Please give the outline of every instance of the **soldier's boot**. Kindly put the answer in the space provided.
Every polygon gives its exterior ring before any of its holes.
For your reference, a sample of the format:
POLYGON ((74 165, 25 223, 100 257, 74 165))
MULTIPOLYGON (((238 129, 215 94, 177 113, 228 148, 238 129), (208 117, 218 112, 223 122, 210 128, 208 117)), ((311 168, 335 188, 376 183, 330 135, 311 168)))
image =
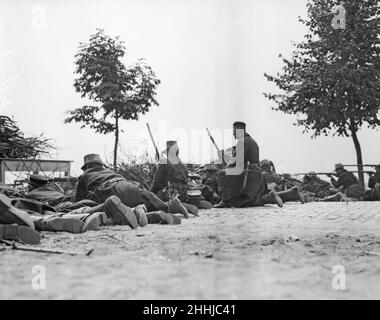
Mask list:
POLYGON ((106 213, 102 212, 96 212, 94 213, 90 213, 79 215, 84 223, 81 233, 83 233, 87 231, 98 231, 100 226, 106 225, 108 217, 107 217, 106 213))
POLYGON ((213 206, 213 208, 226 208, 227 207, 223 200, 221 200, 221 201, 213 206))
POLYGON ((138 226, 138 222, 135 214, 131 208, 122 203, 119 197, 113 195, 106 199, 104 203, 97 206, 93 207, 86 208, 83 212, 84 213, 105 212, 108 218, 112 219, 116 223, 125 225, 129 225, 132 229, 136 229, 138 226))
POLYGON ((337 192, 335 195, 327 196, 319 200, 319 201, 324 202, 339 202, 344 201, 348 202, 348 200, 345 195, 341 192, 337 192))
POLYGON ((165 224, 172 225, 181 224, 181 219, 178 217, 170 213, 166 213, 162 211, 158 211, 156 212, 149 212, 147 215, 148 220, 149 224, 165 224))
POLYGON ((96 213, 76 214, 57 214, 49 216, 41 217, 32 217, 35 221, 36 228, 41 231, 62 232, 68 232, 76 234, 85 232, 90 230, 95 231, 99 231, 99 226, 104 224, 107 220, 106 214, 102 212, 94 212, 96 213))
POLYGON ((283 201, 275 191, 271 191, 270 193, 266 194, 260 198, 260 204, 262 205, 271 204, 275 204, 282 208, 283 206, 283 201))
POLYGON ((189 213, 195 216, 199 216, 198 215, 199 210, 197 206, 187 203, 181 203, 186 209, 189 213))
POLYGON ((206 200, 200 200, 198 205, 198 209, 204 209, 209 210, 207 209, 212 209, 213 206, 212 203, 206 200))
POLYGON ((179 213, 183 215, 186 219, 189 218, 189 214, 188 211, 183 205, 179 199, 175 198, 174 199, 169 201, 168 204, 169 208, 169 212, 167 213, 179 213))
POLYGON ((0 194, 0 224, 4 224, 8 225, 13 224, 21 225, 25 225, 29 227, 33 230, 35 229, 33 221, 28 213, 15 207, 11 204, 11 199, 6 196, 2 194, 0 194))
POLYGON ((303 204, 306 202, 305 197, 300 191, 299 187, 297 186, 295 186, 287 190, 279 192, 277 192, 278 195, 285 204, 285 202, 294 201, 299 201, 303 204))
POLYGON ((161 210, 165 212, 169 212, 170 209, 169 208, 168 204, 163 201, 153 193, 149 191, 145 190, 143 192, 143 197, 148 200, 151 206, 156 210, 161 210))
POLYGON ((147 209, 145 205, 143 204, 141 205, 139 205, 134 208, 133 209, 134 212, 137 219, 138 223, 140 227, 145 227, 148 223, 147 213, 147 209))
POLYGON ((0 240, 20 241, 24 243, 33 245, 36 244, 40 243, 41 238, 40 233, 30 227, 25 225, 9 224, 0 224, 0 240))

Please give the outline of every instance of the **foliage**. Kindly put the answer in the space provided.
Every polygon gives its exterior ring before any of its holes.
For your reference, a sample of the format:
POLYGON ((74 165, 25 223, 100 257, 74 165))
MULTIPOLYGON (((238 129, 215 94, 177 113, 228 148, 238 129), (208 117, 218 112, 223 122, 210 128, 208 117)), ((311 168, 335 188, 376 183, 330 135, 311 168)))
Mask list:
POLYGON ((281 93, 264 93, 266 97, 276 103, 275 109, 290 114, 297 115, 297 125, 303 126, 306 132, 312 131, 313 136, 335 134, 342 136, 352 136, 357 152, 358 164, 362 163, 360 146, 356 133, 364 125, 374 128, 380 124, 379 112, 380 102, 380 19, 379 1, 375 0, 344 0, 339 2, 344 8, 346 12, 346 25, 344 29, 332 27, 332 23, 337 14, 333 9, 338 2, 327 0, 309 0, 307 5, 308 19, 298 19, 309 28, 303 41, 295 45, 295 49, 290 60, 282 58, 284 65, 282 71, 275 76, 266 74, 266 78, 280 89, 281 93))
POLYGON ((281 94, 264 94, 271 100, 276 101, 277 109, 286 113, 306 115, 306 119, 298 119, 297 124, 304 126, 307 131, 312 130, 315 135, 328 134, 330 130, 335 130, 338 135, 349 135, 347 131, 352 124, 358 129, 365 121, 371 128, 380 124, 378 114, 380 106, 380 38, 379 5, 377 0, 362 1, 348 0, 342 1, 347 13, 347 25, 345 30, 332 28, 331 23, 334 16, 332 10, 333 2, 326 0, 314 0, 308 2, 308 20, 299 20, 309 28, 304 42, 297 44, 291 60, 283 59, 285 65, 282 73, 275 76, 265 75, 268 80, 273 82, 285 93, 281 94))
POLYGON ((98 29, 96 34, 92 35, 88 43, 81 43, 78 52, 75 56, 76 72, 79 76, 74 83, 75 91, 80 93, 82 98, 86 98, 95 103, 95 105, 88 105, 69 111, 64 123, 81 122, 83 128, 87 126, 102 134, 115 133, 114 163, 116 167, 119 135, 119 120, 138 120, 140 114, 145 114, 152 105, 159 105, 155 98, 157 88, 160 83, 151 67, 142 59, 127 68, 121 60, 125 54, 124 42, 120 41, 118 37, 114 39, 104 34, 104 30, 98 29))

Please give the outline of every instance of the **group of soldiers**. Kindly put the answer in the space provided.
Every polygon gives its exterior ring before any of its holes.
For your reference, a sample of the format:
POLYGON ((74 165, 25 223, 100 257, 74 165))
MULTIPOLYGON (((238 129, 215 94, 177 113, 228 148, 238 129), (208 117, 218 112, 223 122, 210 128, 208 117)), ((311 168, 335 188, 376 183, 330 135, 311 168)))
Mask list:
POLYGON ((22 195, 17 190, 7 187, 0 187, 0 239, 17 240, 31 244, 40 243, 40 231, 81 233, 91 230, 99 230, 100 226, 117 224, 126 225, 133 229, 151 224, 181 224, 181 218, 187 218, 191 215, 198 216, 199 209, 222 208, 235 208, 261 206, 271 204, 282 207, 285 202, 296 201, 303 203, 307 201, 380 200, 380 165, 376 167, 376 172, 369 180, 369 190, 365 192, 355 176, 340 164, 335 165, 337 180, 331 176, 331 182, 323 181, 313 173, 306 174, 302 182, 288 176, 276 174, 273 162, 269 160, 260 160, 259 147, 255 140, 246 132, 246 125, 242 122, 234 122, 233 133, 237 141, 232 158, 224 165, 208 164, 203 167, 201 181, 192 178, 185 164, 181 161, 178 142, 168 140, 164 155, 160 160, 150 190, 144 188, 139 182, 129 180, 107 167, 96 153, 84 156, 83 174, 79 177, 74 194, 66 194, 51 187, 47 178, 40 175, 32 175, 29 179, 28 194, 22 195))

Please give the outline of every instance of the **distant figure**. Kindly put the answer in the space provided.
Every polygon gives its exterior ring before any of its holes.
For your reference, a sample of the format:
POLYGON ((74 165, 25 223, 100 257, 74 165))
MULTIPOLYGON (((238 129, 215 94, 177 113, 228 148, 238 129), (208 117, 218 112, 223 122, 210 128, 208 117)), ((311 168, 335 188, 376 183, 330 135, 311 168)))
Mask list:
POLYGON ((341 163, 335 164, 335 171, 339 180, 335 180, 332 176, 331 178, 331 182, 333 186, 348 197, 354 199, 361 200, 364 194, 364 191, 362 187, 359 183, 358 180, 352 172, 347 171, 341 163))
POLYGON ((302 182, 302 190, 303 192, 307 192, 310 197, 315 198, 322 198, 328 196, 333 195, 336 193, 336 189, 335 192, 331 183, 322 179, 317 176, 315 172, 312 171, 305 175, 302 182))
POLYGON ((363 200, 364 194, 364 190, 352 172, 347 171, 341 163, 335 164, 335 171, 338 178, 336 181, 330 174, 332 186, 335 188, 331 190, 335 194, 320 199, 320 201, 327 201, 325 202, 334 201, 354 201, 363 200))
POLYGON ((29 187, 28 185, 29 192, 26 196, 26 198, 36 200, 54 206, 66 201, 70 201, 72 197, 71 196, 67 196, 61 192, 57 191, 47 185, 49 181, 46 176, 38 175, 31 175, 29 178, 29 187))
POLYGON ((380 201, 380 164, 378 164, 375 168, 375 174, 371 175, 368 182, 368 187, 372 190, 369 190, 366 194, 365 200, 370 201, 380 201))

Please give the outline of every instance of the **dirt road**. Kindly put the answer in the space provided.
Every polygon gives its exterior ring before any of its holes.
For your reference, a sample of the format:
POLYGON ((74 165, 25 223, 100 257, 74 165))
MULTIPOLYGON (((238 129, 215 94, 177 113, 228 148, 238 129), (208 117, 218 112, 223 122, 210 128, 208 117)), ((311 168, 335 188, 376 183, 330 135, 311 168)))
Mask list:
POLYGON ((25 252, 7 249, 0 251, 0 299, 7 299, 182 299, 301 299, 308 298, 323 299, 380 298, 380 204, 375 202, 358 202, 354 203, 328 203, 286 204, 284 208, 268 207, 244 209, 216 209, 200 212, 201 217, 184 220, 182 225, 176 226, 152 225, 135 230, 120 226, 106 227, 100 231, 76 235, 65 233, 44 233, 42 242, 38 247, 62 249, 80 252, 79 256, 60 255, 25 252), (46 289, 33 290, 33 277, 46 273, 46 289), (90 256, 84 254, 94 248, 90 256))

